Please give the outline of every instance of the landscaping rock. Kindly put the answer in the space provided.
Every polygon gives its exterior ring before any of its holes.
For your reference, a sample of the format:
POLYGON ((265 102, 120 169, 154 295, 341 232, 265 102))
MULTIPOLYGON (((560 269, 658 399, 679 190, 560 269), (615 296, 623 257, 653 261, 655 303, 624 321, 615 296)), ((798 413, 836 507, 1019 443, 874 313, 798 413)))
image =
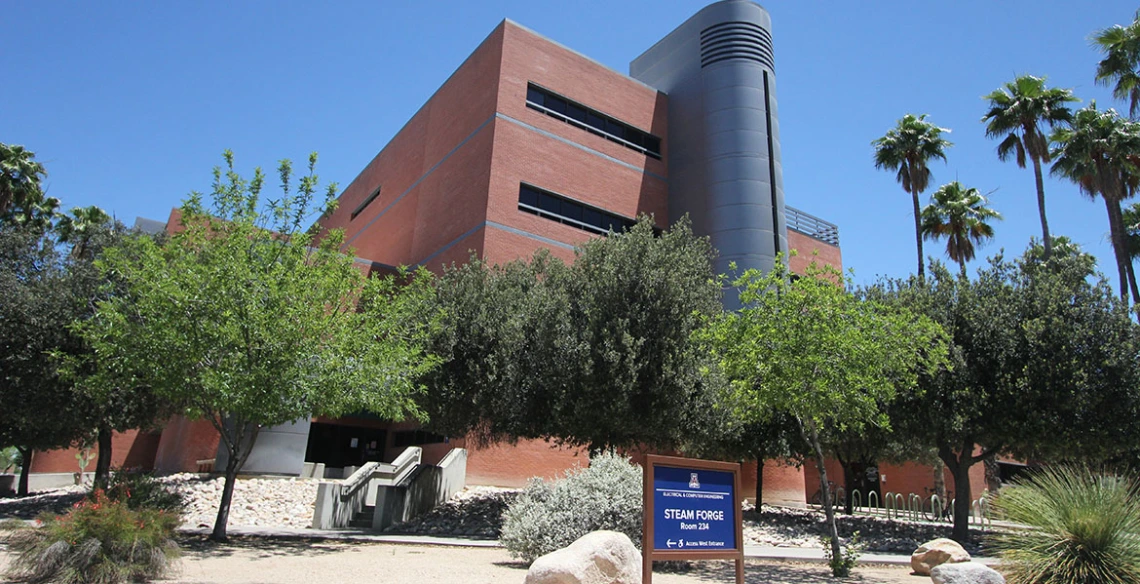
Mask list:
POLYGON ((933 584, 1005 584, 1004 578, 1001 574, 985 565, 974 562, 965 562, 961 563, 947 563, 934 567, 931 574, 933 584))
POLYGON ((532 564, 526 576, 525 584, 636 584, 641 582, 641 555, 627 535, 612 531, 594 531, 583 536, 567 547, 536 559, 532 564))
POLYGON ((971 558, 968 552, 959 544, 955 541, 947 538, 940 538, 927 542, 918 547, 911 555, 911 567, 916 574, 927 576, 931 575, 931 570, 937 566, 947 563, 969 562, 971 558))

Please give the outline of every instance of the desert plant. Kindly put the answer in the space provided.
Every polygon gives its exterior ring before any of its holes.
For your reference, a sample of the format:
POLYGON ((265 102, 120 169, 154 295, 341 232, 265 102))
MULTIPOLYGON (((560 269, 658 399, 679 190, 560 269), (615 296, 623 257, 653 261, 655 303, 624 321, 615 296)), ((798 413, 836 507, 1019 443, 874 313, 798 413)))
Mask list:
POLYGON ((1040 470, 1003 488, 992 505, 1001 519, 1021 524, 1027 527, 994 532, 987 543, 1000 553, 1009 584, 1059 584, 1140 583, 1140 504, 1136 483, 1128 477, 1101 474, 1082 466, 1056 466, 1040 470))
POLYGON ((866 547, 866 543, 860 540, 860 531, 854 531, 838 557, 832 554, 830 534, 825 533, 820 535, 820 541, 824 553, 824 557, 832 571, 833 576, 844 578, 848 576, 857 563, 858 558, 866 547))
POLYGON ((7 576, 26 582, 54 582, 66 584, 108 584, 129 581, 144 581, 162 577, 170 572, 179 554, 177 544, 170 538, 179 521, 177 514, 149 509, 131 511, 124 502, 111 500, 98 490, 93 499, 80 501, 66 515, 42 517, 43 526, 39 528, 26 528, 13 533, 7 542, 13 557, 7 576))
MULTIPOLYGON (((165 511, 178 515, 184 510, 185 502, 182 495, 168 488, 162 483, 155 479, 152 473, 135 470, 120 470, 112 474, 105 494, 111 500, 123 502, 132 510, 148 509, 165 511)), ((90 497, 94 497, 98 490, 94 490, 90 497)))
POLYGON ((585 534, 597 530, 611 530, 625 533, 640 548, 642 521, 642 469, 626 458, 609 452, 591 457, 589 468, 576 467, 567 471, 564 479, 548 482, 536 477, 504 513, 501 542, 514 557, 530 562, 541 556, 567 546, 585 534))

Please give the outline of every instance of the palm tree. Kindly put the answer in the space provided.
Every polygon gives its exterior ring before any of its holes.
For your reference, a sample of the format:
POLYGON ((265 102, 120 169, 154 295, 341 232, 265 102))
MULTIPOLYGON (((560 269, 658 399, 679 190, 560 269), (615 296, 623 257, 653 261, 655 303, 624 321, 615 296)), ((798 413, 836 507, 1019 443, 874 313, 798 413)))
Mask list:
POLYGON ((38 187, 23 195, 19 205, 10 207, 11 212, 8 218, 14 223, 36 229, 42 233, 52 228, 52 223, 58 216, 58 210, 60 206, 60 200, 55 197, 47 197, 38 187))
POLYGON ((97 228, 106 224, 111 221, 111 217, 99 207, 93 205, 86 207, 76 207, 71 210, 71 215, 62 215, 56 228, 61 243, 72 243, 72 257, 79 258, 84 256, 88 248, 92 236, 97 228))
POLYGON ((1134 203, 1122 211, 1122 219, 1124 226, 1127 251, 1130 261, 1135 261, 1140 255, 1140 203, 1134 203))
POLYGON ((1114 110, 1098 111, 1095 102, 1077 112, 1070 127, 1060 128, 1050 138, 1056 143, 1052 155, 1055 159, 1051 173, 1069 179, 1078 185, 1082 192, 1094 199, 1098 196, 1105 202, 1112 242, 1120 280, 1122 298, 1128 300, 1130 290, 1133 303, 1140 301, 1140 295, 1128 256, 1126 232, 1121 209, 1121 201, 1135 193, 1140 181, 1140 124, 1123 118, 1114 110))
POLYGON ((1112 84, 1114 98, 1129 101, 1129 116, 1135 116, 1140 105, 1140 29, 1140 10, 1138 10, 1132 23, 1126 26, 1117 25, 1095 32, 1090 39, 1093 45, 1099 47, 1106 56, 1097 64, 1096 77, 1097 84, 1107 86, 1112 84))
POLYGON ((934 192, 931 203, 922 210, 922 232, 927 239, 934 240, 945 237, 947 241, 946 253, 949 258, 959 264, 962 274, 966 273, 965 263, 975 258, 975 243, 979 244, 993 237, 993 228, 989 221, 1002 219, 1001 214, 987 206, 988 201, 977 189, 964 187, 961 183, 955 181, 942 186, 934 192))
POLYGON ((0 217, 5 217, 10 207, 26 207, 27 199, 40 192, 40 182, 46 175, 46 170, 42 164, 34 161, 35 154, 18 145, 9 145, 0 143, 0 217))
POLYGON ((1019 167, 1026 168, 1026 158, 1032 161, 1037 192, 1037 198, 1046 260, 1052 254, 1052 242, 1046 216, 1044 187, 1041 163, 1050 163, 1049 142, 1041 127, 1042 122, 1052 128, 1072 120, 1072 113, 1065 104, 1080 101, 1067 89, 1045 87, 1045 79, 1027 75, 1022 75, 982 98, 989 100, 989 110, 982 119, 986 125, 986 136, 992 138, 1004 137, 997 149, 999 160, 1006 161, 1013 155, 1019 167))
POLYGON ((941 128, 925 121, 926 114, 916 116, 907 113, 886 135, 872 142, 876 168, 898 171, 896 177, 903 188, 912 198, 918 256, 918 278, 924 281, 924 265, 919 194, 926 190, 932 175, 927 165, 934 158, 946 159, 945 150, 953 144, 940 136, 944 132, 949 133, 948 129, 941 128))

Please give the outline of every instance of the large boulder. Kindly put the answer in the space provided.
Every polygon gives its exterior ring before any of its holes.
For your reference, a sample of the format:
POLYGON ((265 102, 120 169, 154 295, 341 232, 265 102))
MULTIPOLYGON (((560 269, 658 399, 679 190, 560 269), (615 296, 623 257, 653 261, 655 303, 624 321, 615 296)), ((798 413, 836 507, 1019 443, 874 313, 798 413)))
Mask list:
POLYGON ((525 584, 637 584, 641 582, 642 556, 627 535, 612 531, 594 531, 583 536, 567 547, 538 558, 532 564, 526 576, 525 584))
POLYGON ((963 563, 946 563, 935 567, 931 572, 932 584, 1005 584, 1004 578, 1001 574, 985 565, 974 562, 965 562, 963 563))
POLYGON ((968 552, 959 544, 953 540, 946 538, 940 538, 921 544, 911 555, 911 567, 915 574, 926 576, 931 575, 931 570, 935 567, 945 563, 952 563, 969 562, 971 558, 968 552))

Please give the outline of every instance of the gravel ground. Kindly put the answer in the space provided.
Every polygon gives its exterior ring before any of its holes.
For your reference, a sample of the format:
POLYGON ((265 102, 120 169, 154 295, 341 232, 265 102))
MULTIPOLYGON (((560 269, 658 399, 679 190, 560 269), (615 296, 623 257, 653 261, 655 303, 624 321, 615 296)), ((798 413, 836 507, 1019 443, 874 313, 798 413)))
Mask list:
MULTIPOLYGON (((304 528, 310 525, 319 481, 312 479, 244 479, 237 482, 229 525, 253 527, 283 527, 304 528)), ((517 490, 488 487, 468 487, 448 502, 432 511, 407 523, 391 527, 385 533, 497 539, 500 533, 502 513, 517 494, 517 490)), ((765 506, 758 510, 747 507, 744 514, 744 532, 747 545, 820 548, 819 534, 824 533, 824 515, 818 511, 765 506)), ((923 542, 949 535, 950 525, 893 521, 878 517, 839 515, 839 529, 842 537, 847 538, 857 529, 868 552, 909 554, 923 542)), ((193 474, 178 474, 159 479, 183 494, 188 502, 183 524, 190 527, 211 527, 213 523, 223 484, 222 478, 204 480, 193 474)), ((42 512, 62 512, 84 496, 81 488, 73 487, 21 499, 0 499, 0 518, 32 519, 42 512)), ((977 544, 966 548, 973 555, 981 555, 977 544)))
MULTIPOLYGON (((333 581, 346 584, 371 584, 380 580, 387 584, 452 583, 477 584, 521 583, 525 580, 526 566, 511 560, 505 549, 463 548, 332 542, 280 541, 258 539, 236 540, 229 544, 215 545, 196 539, 182 541, 183 557, 179 572, 168 581, 190 583, 247 583, 304 584, 333 581)), ((746 565, 746 582, 755 583, 792 584, 844 584, 849 583, 928 584, 929 578, 909 575, 909 569, 904 567, 862 566, 856 568, 851 579, 832 579, 825 565, 750 561, 746 565)), ((655 584, 694 584, 732 581, 732 564, 723 562, 703 562, 684 573, 654 573, 655 584)), ((6 547, 0 542, 0 573, 9 561, 6 547)))

